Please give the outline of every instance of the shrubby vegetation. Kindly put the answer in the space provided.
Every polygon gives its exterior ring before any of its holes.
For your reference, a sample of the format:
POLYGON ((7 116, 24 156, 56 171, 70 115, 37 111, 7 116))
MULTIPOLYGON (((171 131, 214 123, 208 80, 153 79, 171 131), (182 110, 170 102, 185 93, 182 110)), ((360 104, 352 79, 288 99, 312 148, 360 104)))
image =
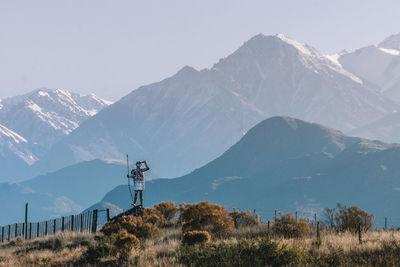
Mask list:
POLYGON ((223 207, 219 205, 215 204, 211 204, 208 202, 202 202, 197 204, 182 204, 180 208, 180 221, 182 224, 182 230, 184 233, 189 231, 198 230, 204 230, 209 232, 217 237, 226 237, 234 233, 234 223, 227 210, 223 207))
POLYGON ((358 236, 353 231, 355 225, 362 224, 365 231, 371 228, 373 216, 355 207, 348 208, 341 205, 334 209, 325 209, 326 227, 321 229, 321 238, 317 240, 315 230, 310 232, 311 226, 303 219, 298 220, 290 213, 280 213, 269 227, 248 211, 239 211, 234 209, 230 212, 221 206, 204 202, 196 204, 182 204, 179 208, 172 202, 164 202, 154 206, 154 209, 146 209, 142 217, 124 216, 113 219, 104 226, 98 234, 94 235, 87 233, 63 233, 55 236, 28 241, 16 241, 0 245, 0 266, 178 266, 336 266, 400 266, 400 231, 371 231, 363 232, 363 243, 359 245, 358 236))
POLYGON ((310 231, 310 227, 309 225, 305 220, 301 219, 298 220, 290 213, 285 214, 281 213, 279 214, 280 218, 276 218, 273 225, 272 226, 272 231, 276 234, 280 236, 282 236, 286 238, 299 238, 308 235, 310 231))
POLYGON ((165 223, 169 224, 173 224, 175 221, 177 214, 179 210, 177 206, 174 202, 170 201, 168 202, 163 202, 154 205, 154 209, 160 212, 162 215, 164 219, 165 223))
POLYGON ((338 203, 336 209, 325 208, 323 214, 325 218, 324 222, 327 227, 338 231, 343 232, 347 231, 356 232, 360 229, 364 232, 368 230, 372 227, 374 219, 374 215, 362 210, 358 207, 355 206, 351 207, 347 207, 338 203))
POLYGON ((253 214, 253 216, 248 209, 248 211, 238 211, 237 209, 233 208, 232 212, 230 213, 229 214, 233 220, 234 224, 236 228, 250 226, 258 225, 260 222, 259 218, 257 214, 253 214))
POLYGON ((187 245, 202 244, 211 241, 212 238, 209 232, 205 231, 199 231, 195 230, 193 231, 189 231, 183 234, 183 236, 182 243, 187 245))

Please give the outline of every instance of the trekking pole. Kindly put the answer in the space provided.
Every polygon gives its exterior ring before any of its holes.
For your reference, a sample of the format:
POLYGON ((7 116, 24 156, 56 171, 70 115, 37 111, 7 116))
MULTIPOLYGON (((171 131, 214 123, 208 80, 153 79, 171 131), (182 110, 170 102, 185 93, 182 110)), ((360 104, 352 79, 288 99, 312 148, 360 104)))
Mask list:
POLYGON ((129 161, 128 154, 126 155, 127 163, 128 179, 128 187, 132 203, 133 203, 133 196, 130 184, 129 175, 129 161))

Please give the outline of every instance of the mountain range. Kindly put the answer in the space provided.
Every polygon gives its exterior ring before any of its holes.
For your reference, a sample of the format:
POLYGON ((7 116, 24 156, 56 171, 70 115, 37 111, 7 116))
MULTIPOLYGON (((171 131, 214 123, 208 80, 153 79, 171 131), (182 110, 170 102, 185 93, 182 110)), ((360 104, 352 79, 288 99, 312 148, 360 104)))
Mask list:
POLYGON ((275 115, 286 115, 330 126, 347 132, 361 127, 392 113, 397 110, 399 104, 387 97, 381 92, 344 68, 340 63, 325 56, 312 47, 282 35, 268 36, 259 34, 246 42, 232 54, 221 60, 211 68, 199 71, 186 66, 176 74, 160 82, 141 87, 84 122, 75 130, 53 146, 48 153, 31 168, 31 172, 38 174, 51 170, 55 170, 85 160, 91 160, 97 158, 122 160, 127 152, 135 159, 148 159, 152 164, 153 170, 161 177, 176 177, 187 173, 216 158, 242 137, 252 127, 262 120, 275 115))
MULTIPOLYGON (((150 181, 146 184, 145 205, 150 206, 161 201, 189 202, 209 201, 221 204, 228 208, 255 209, 263 219, 272 219, 275 210, 297 212, 303 216, 312 217, 314 212, 320 214, 323 208, 336 206, 338 202, 347 205, 355 205, 375 214, 379 223, 386 216, 392 219, 399 219, 397 204, 400 199, 400 145, 347 136, 341 132, 321 125, 292 118, 279 116, 265 120, 255 126, 238 142, 216 159, 187 175, 174 179, 159 179, 150 181)), ((101 203, 106 203, 128 209, 131 202, 126 185, 121 185, 106 194, 101 203)))
POLYGON ((74 130, 85 120, 94 115, 103 108, 111 104, 110 102, 101 99, 94 95, 82 95, 59 89, 54 90, 48 89, 38 89, 27 94, 4 99, 0 99, 0 157, 2 158, 0 165, 1 169, 0 178, 10 180, 17 175, 18 172, 33 164, 46 154, 49 149, 57 142, 74 130))
POLYGON ((208 69, 199 70, 186 66, 171 77, 156 83, 140 87, 113 104, 92 95, 85 96, 62 90, 39 89, 25 95, 0 100, 0 180, 15 181, 19 178, 35 178, 17 183, 0 183, 0 199, 14 204, 2 207, 5 214, 10 214, 6 221, 17 220, 26 201, 32 204, 32 218, 41 219, 79 212, 88 207, 110 207, 115 214, 122 208, 129 208, 129 195, 126 187, 121 186, 110 192, 100 202, 96 203, 111 188, 125 182, 125 154, 129 154, 131 161, 147 159, 151 168, 150 178, 182 177, 181 178, 150 181, 148 187, 150 194, 146 199, 148 204, 170 199, 178 202, 208 200, 243 209, 254 208, 267 219, 274 209, 290 210, 317 211, 338 201, 368 207, 379 215, 396 213, 393 205, 378 209, 377 204, 398 201, 397 165, 399 145, 381 142, 400 142, 397 133, 400 127, 398 83, 400 75, 400 34, 391 36, 379 44, 354 51, 327 56, 320 53, 315 48, 282 35, 268 36, 260 34, 250 39, 234 52, 208 69))
MULTIPOLYGON (((378 45, 372 45, 362 48, 350 53, 344 52, 337 56, 337 60, 344 68, 353 73, 362 79, 364 83, 368 84, 388 98, 396 102, 400 102, 400 34, 390 36, 378 45)), ((400 143, 400 137, 398 133, 400 129, 400 113, 396 112, 378 119, 356 129, 349 131, 349 134, 368 138, 381 140, 389 142, 396 142, 400 143)))
MULTIPOLYGON (((100 160, 92 160, 94 161, 80 163, 61 169, 57 171, 38 176, 28 180, 17 183, 0 183, 0 202, 5 205, 0 205, 0 213, 6 216, 0 216, 0 225, 23 221, 25 203, 29 203, 29 219, 32 221, 42 221, 51 218, 80 213, 86 208, 93 205, 111 189, 121 184, 126 183, 126 166, 118 162, 108 162, 100 160)), ((117 213, 121 210, 117 208, 112 208, 113 214, 117 213)))

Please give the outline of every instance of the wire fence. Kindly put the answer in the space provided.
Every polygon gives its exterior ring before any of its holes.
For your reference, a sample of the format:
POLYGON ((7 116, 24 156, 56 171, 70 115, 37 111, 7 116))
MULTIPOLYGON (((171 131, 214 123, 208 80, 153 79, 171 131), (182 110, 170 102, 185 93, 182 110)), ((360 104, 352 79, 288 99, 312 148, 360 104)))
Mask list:
POLYGON ((0 242, 7 242, 18 239, 30 240, 35 238, 53 235, 59 232, 90 232, 94 233, 97 231, 98 227, 110 220, 110 209, 100 210, 95 209, 87 212, 76 215, 71 215, 45 221, 39 222, 17 223, 4 226, 1 227, 0 238, 0 242))
MULTIPOLYGON (((285 211, 279 210, 257 210, 255 209, 250 211, 254 214, 259 214, 261 222, 267 223, 268 221, 273 222, 275 218, 280 218, 280 213, 285 214, 289 212, 297 219, 301 219, 304 220, 311 225, 316 225, 318 221, 322 225, 327 224, 326 220, 327 220, 323 214, 320 210, 283 210, 285 211)), ((394 229, 400 229, 400 217, 392 216, 375 216, 373 222, 372 229, 380 230, 379 229, 385 230, 394 229)))

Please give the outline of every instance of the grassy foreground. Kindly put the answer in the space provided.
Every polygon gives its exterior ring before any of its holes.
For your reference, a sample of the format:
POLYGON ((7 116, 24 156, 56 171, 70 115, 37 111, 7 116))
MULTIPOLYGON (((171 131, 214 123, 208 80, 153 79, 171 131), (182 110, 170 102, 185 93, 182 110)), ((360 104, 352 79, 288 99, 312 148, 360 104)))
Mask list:
POLYGON ((262 224, 255 226, 236 229, 235 233, 229 237, 216 239, 207 243, 192 245, 182 245, 182 231, 180 227, 173 226, 160 228, 157 235, 142 242, 139 248, 130 250, 128 261, 121 263, 115 255, 110 255, 98 258, 95 263, 89 259, 87 254, 88 248, 100 240, 97 236, 85 233, 60 233, 55 236, 28 241, 18 241, 0 244, 0 266, 160 266, 286 266, 291 265, 314 266, 400 266, 400 231, 369 231, 363 234, 363 243, 359 245, 358 236, 349 232, 339 233, 328 231, 322 231, 319 242, 312 233, 308 237, 296 238, 285 238, 268 235, 266 225, 262 224))

